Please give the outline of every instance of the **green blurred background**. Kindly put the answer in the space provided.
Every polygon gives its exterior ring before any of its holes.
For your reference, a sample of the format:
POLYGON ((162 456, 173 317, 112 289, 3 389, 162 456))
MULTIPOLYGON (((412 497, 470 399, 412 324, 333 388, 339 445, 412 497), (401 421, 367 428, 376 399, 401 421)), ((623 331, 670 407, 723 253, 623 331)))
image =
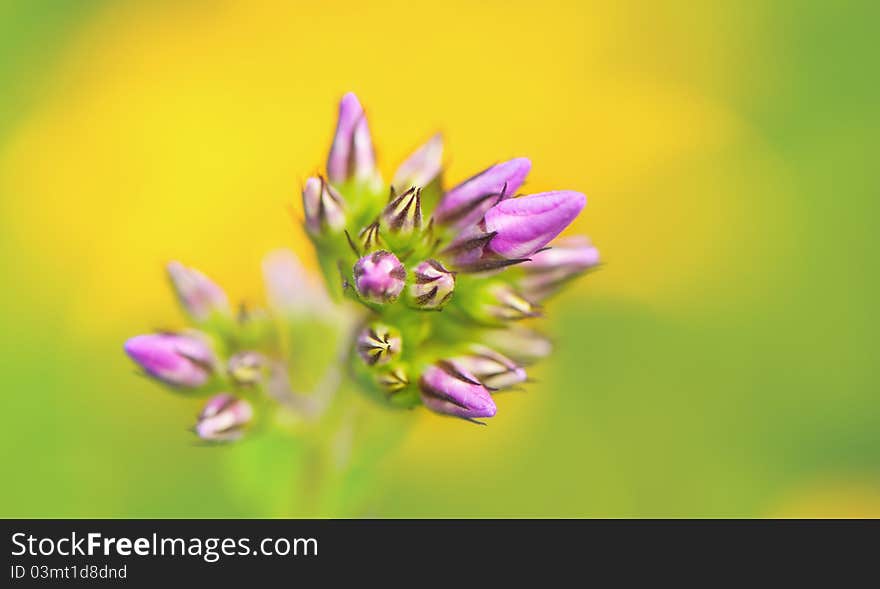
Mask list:
POLYGON ((236 298, 260 301, 259 261, 263 252, 282 245, 308 251, 285 211, 300 184, 323 160, 339 95, 353 89, 367 105, 385 173, 433 130, 445 132, 452 182, 507 156, 528 155, 535 165, 528 189, 573 188, 588 193, 589 204, 574 230, 589 233, 601 250, 607 265, 557 301, 547 321, 558 347, 529 392, 499 397, 499 415, 485 428, 421 413, 404 443, 371 473, 376 492, 363 515, 391 516, 880 516, 880 405, 876 351, 878 285, 875 234, 880 184, 874 167, 880 124, 875 31, 880 12, 868 2, 435 2, 3 1, 0 5, 0 255, 2 274, 2 516, 279 516, 301 512, 290 500, 292 442, 214 448, 195 445, 186 429, 198 406, 135 376, 120 347, 126 336, 182 321, 162 280, 162 264, 173 256, 207 271, 236 298))

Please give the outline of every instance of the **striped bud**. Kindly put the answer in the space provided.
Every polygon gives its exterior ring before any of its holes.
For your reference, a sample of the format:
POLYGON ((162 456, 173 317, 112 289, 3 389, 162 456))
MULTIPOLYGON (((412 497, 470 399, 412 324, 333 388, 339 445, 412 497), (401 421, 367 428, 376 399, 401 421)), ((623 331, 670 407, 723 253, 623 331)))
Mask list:
POLYGON ((410 295, 415 305, 429 309, 436 309, 441 307, 452 297, 455 286, 455 273, 448 270, 438 261, 432 259, 419 263, 413 271, 414 281, 409 290, 410 295))
POLYGON ((400 392, 408 387, 410 383, 408 376, 404 370, 400 366, 393 369, 382 373, 377 378, 378 384, 385 390, 386 396, 390 397, 400 392))
POLYGON ((385 364, 392 358, 400 353, 402 349, 402 342, 399 332, 383 324, 373 324, 363 329, 357 337, 357 350, 361 358, 369 365, 380 365, 385 364))
POLYGON ((407 234, 420 229, 422 225, 421 194, 421 188, 411 188, 397 196, 393 196, 391 201, 384 209, 381 216, 384 225, 393 233, 400 233, 407 234))
POLYGON ((527 300, 508 285, 497 285, 489 290, 490 300, 483 305, 483 314, 493 319, 508 321, 539 317, 541 313, 540 307, 527 300))

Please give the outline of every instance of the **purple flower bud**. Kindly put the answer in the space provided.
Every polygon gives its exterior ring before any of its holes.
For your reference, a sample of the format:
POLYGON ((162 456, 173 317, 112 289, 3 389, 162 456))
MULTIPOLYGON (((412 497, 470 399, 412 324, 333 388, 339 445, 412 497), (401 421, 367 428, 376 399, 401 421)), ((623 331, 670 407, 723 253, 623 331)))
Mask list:
POLYGON ((198 387, 206 383, 210 377, 215 363, 214 354, 204 339, 198 336, 161 333, 137 336, 128 340, 124 347, 127 354, 149 375, 173 386, 188 388, 198 387))
POLYGON ((526 373, 524 369, 509 358, 483 345, 475 344, 471 348, 468 354, 455 358, 456 365, 470 372, 488 388, 497 390, 511 387, 526 380, 526 373))
POLYGON ((176 261, 172 261, 167 266, 167 272, 179 301, 194 321, 205 321, 215 314, 230 316, 231 312, 227 296, 223 290, 198 270, 187 267, 176 261))
POLYGON ((485 214, 485 229, 489 234, 496 233, 488 247, 496 253, 507 258, 524 258, 530 256, 547 244, 572 222, 586 204, 586 197, 581 193, 569 191, 556 191, 536 194, 503 201, 492 208, 485 214))
POLYGON ((491 329, 484 332, 481 337, 482 341, 493 348, 523 364, 530 364, 549 356, 552 352, 552 343, 543 335, 530 329, 519 326, 511 326, 505 329, 491 329))
POLYGON ((419 188, 427 186, 438 176, 442 167, 443 143, 441 134, 436 134, 409 156, 400 166, 395 173, 392 185, 397 192, 403 192, 412 187, 419 188))
POLYGON ((357 350, 361 358, 369 365, 379 365, 387 363, 391 358, 399 354, 402 349, 402 342, 399 332, 383 324, 373 324, 363 329, 357 339, 357 350))
POLYGON ((448 270, 438 261, 432 259, 419 263, 413 272, 414 282, 410 287, 410 295, 417 306, 430 309, 440 308, 452 297, 455 286, 455 273, 448 270))
POLYGON ((406 272, 404 267, 393 253, 384 250, 380 250, 364 256, 358 260, 353 269, 356 291, 365 299, 371 302, 378 303, 392 302, 397 299, 404 287, 406 278, 406 272))
POLYGON ((247 426, 253 418, 253 409, 247 401, 226 393, 221 393, 209 399, 198 417, 194 430, 199 437, 205 440, 220 442, 227 442, 236 440, 242 437, 247 426))
POLYGON ((538 252, 531 256, 531 260, 523 264, 521 268, 526 271, 526 275, 518 281, 518 286, 533 300, 542 300, 555 292, 568 280, 598 265, 600 260, 598 251, 587 238, 579 236, 558 240, 549 248, 538 252))
POLYGON ((428 409, 441 414, 450 415, 469 419, 495 416, 496 406, 489 392, 477 378, 452 361, 440 361, 424 370, 419 382, 422 401, 428 409))
POLYGON ((500 200, 511 197, 522 185, 531 168, 531 162, 525 158, 517 158, 495 165, 468 179, 446 193, 439 203, 433 215, 438 223, 463 228, 478 222, 488 210, 500 200))
POLYGON ((369 130, 364 112, 356 96, 352 93, 347 93, 340 102, 338 121, 334 138, 328 158, 327 171, 330 182, 340 184, 352 178, 358 181, 365 181, 371 179, 375 174, 375 156, 369 130))
POLYGON ((303 188, 302 197, 307 229, 313 235, 318 235, 325 231, 338 232, 344 228, 346 220, 344 209, 344 201, 340 194, 321 178, 312 177, 307 179, 303 188))
POLYGON ((393 198, 383 211, 381 216, 384 224, 394 233, 408 233, 421 228, 422 222, 421 199, 421 188, 411 188, 405 192, 393 198))
POLYGON ((263 370, 266 365, 266 359, 262 354, 252 351, 243 351, 235 354, 230 357, 227 364, 227 368, 229 375, 237 384, 244 385, 250 385, 258 383, 262 378, 263 374, 263 370))

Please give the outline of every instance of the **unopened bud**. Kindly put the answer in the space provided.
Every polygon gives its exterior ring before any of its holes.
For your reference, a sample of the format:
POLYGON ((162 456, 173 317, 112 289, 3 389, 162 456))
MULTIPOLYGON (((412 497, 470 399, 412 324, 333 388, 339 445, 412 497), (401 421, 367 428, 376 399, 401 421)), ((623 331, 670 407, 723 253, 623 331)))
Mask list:
POLYGON ((410 381, 405 371, 401 367, 397 367, 389 371, 384 372, 377 377, 377 381, 381 387, 385 390, 386 396, 390 397, 400 392, 409 386, 410 381))
POLYGON ((237 440, 243 436, 247 426, 253 418, 253 410, 249 402, 226 393, 221 393, 209 399, 198 417, 194 430, 197 435, 204 440, 220 442, 227 442, 237 440))
POLYGON ((311 177, 306 180, 303 190, 302 197, 307 229, 313 235, 318 235, 326 231, 335 232, 341 231, 344 227, 346 222, 343 199, 336 190, 321 178, 311 177))
POLYGON ((434 180, 440 172, 442 167, 443 142, 440 134, 436 134, 409 156, 397 170, 392 181, 392 185, 399 193, 413 187, 421 188, 426 186, 434 180))
POLYGON ((412 188, 393 198, 383 211, 381 216, 384 225, 393 233, 401 233, 406 234, 421 228, 422 224, 421 197, 421 188, 412 188))
POLYGON ((213 315, 231 316, 231 311, 227 296, 223 290, 200 271, 185 266, 179 262, 173 261, 167 265, 167 271, 173 287, 180 303, 193 320, 200 322, 208 319, 213 315))
POLYGON ((428 367, 423 373, 419 382, 422 401, 427 408, 437 413, 470 419, 495 416, 496 406, 488 390, 474 375, 452 361, 440 361, 428 367))
POLYGON ((511 359, 486 346, 476 344, 471 346, 468 354, 454 358, 456 364, 468 371, 483 383, 486 387, 496 390, 507 388, 526 381, 526 371, 511 359))
POLYGON ((555 241, 551 247, 533 254, 530 260, 520 267, 527 273, 518 283, 519 287, 534 300, 542 300, 554 293, 569 280, 597 266, 600 260, 598 251, 587 238, 580 236, 555 241))
POLYGON ((429 309, 436 309, 441 307, 452 297, 455 286, 455 273, 448 270, 438 261, 432 259, 420 263, 415 268, 413 273, 414 281, 410 288, 410 295, 417 306, 429 309))
POLYGON ((510 326, 504 329, 488 329, 482 333, 481 340, 494 349, 522 364, 530 364, 547 357, 552 353, 553 345, 547 337, 533 330, 520 326, 510 326))
POLYGON ((356 291, 366 300, 375 303, 383 303, 392 302, 397 299, 404 287, 406 278, 406 272, 404 267, 393 253, 384 250, 380 250, 362 257, 356 263, 353 270, 356 291))
POLYGON ((147 374, 174 387, 193 388, 201 386, 207 382, 212 374, 215 358, 211 348, 201 336, 160 333, 156 334, 142 335, 131 338, 125 343, 125 351, 147 374))
POLYGON ((529 318, 539 317, 541 313, 540 307, 527 300, 508 285, 496 285, 489 290, 490 300, 483 305, 483 314, 493 319, 508 321, 512 321, 529 318))
POLYGON ((250 351, 243 351, 235 354, 230 357, 227 364, 228 372, 230 376, 237 384, 246 385, 256 384, 262 380, 264 367, 266 366, 266 361, 264 356, 258 352, 250 351))
POLYGON ((399 354, 402 349, 402 342, 399 332, 383 324, 373 324, 363 329, 357 339, 357 350, 361 358, 369 365, 379 365, 387 363, 391 358, 399 354))

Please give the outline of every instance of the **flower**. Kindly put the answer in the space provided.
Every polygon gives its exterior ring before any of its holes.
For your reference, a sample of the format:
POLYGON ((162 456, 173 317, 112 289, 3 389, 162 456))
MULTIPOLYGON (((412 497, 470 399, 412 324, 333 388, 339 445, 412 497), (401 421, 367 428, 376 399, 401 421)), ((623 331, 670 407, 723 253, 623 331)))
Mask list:
POLYGON ((222 289, 201 272, 195 269, 187 267, 176 261, 172 261, 167 266, 167 272, 179 301, 186 311, 194 321, 201 322, 210 319, 213 315, 230 316, 231 312, 226 294, 222 289))
POLYGON ((213 352, 201 336, 164 333, 134 336, 126 342, 124 347, 127 354, 149 375, 174 387, 193 388, 204 385, 210 378, 215 361, 213 352))
POLYGON ((206 404, 198 417, 194 430, 197 435, 204 440, 218 442, 227 442, 236 440, 242 437, 245 429, 253 417, 253 410, 249 402, 227 393, 222 393, 212 397, 206 404))

